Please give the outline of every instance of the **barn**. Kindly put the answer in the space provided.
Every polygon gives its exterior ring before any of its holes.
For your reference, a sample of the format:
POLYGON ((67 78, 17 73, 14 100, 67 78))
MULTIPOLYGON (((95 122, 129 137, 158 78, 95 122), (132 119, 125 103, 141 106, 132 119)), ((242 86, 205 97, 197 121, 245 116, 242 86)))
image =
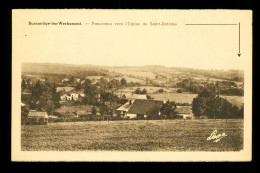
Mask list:
POLYGON ((158 116, 160 115, 160 109, 163 104, 163 101, 155 100, 154 100, 136 99, 131 106, 128 111, 126 115, 128 117, 131 119, 135 118, 138 119, 154 119, 158 116))
POLYGON ((47 112, 44 112, 32 110, 30 111, 29 112, 27 116, 27 124, 31 124, 29 125, 33 124, 37 125, 46 124, 48 123, 48 116, 47 112))

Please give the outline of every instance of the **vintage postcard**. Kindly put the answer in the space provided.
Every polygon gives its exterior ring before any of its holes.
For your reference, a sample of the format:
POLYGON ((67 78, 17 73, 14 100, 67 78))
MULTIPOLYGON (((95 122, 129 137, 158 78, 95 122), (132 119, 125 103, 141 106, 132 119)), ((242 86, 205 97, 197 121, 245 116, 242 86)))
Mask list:
POLYGON ((13 9, 12 14, 12 137, 11 155, 12 161, 153 161, 164 162, 229 161, 251 161, 252 157, 252 11, 248 10, 117 10, 65 9, 61 10, 41 9, 13 9))

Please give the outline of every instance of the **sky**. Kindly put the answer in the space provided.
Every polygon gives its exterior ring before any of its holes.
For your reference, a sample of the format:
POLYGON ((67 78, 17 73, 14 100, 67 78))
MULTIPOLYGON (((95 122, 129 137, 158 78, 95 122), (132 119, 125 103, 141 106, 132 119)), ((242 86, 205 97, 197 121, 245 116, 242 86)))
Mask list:
POLYGON ((239 34, 238 25, 222 26, 190 26, 184 24, 186 23, 197 23, 202 21, 205 23, 232 23, 239 24, 236 15, 223 16, 219 13, 208 15, 201 18, 200 15, 190 15, 189 18, 183 14, 173 18, 175 15, 171 13, 159 13, 156 15, 151 15, 143 13, 129 16, 123 13, 118 14, 110 13, 99 15, 92 13, 85 18, 83 14, 71 13, 47 13, 45 11, 40 15, 33 15, 29 13, 17 16, 14 26, 16 29, 13 33, 14 38, 13 47, 16 57, 25 62, 84 64, 119 66, 163 65, 170 67, 185 67, 207 69, 239 69, 243 70, 245 67, 244 61, 251 54, 245 48, 249 40, 244 33, 249 32, 242 27, 241 42, 241 57, 238 57, 239 41, 239 34), (28 25, 28 21, 35 22, 55 22, 57 21, 82 22, 82 26, 46 26, 28 25), (91 21, 100 22, 109 22, 113 23, 118 22, 133 21, 141 24, 141 26, 97 26, 91 25, 91 21), (150 26, 150 21, 157 22, 163 21, 176 23, 176 26, 150 26), (148 25, 142 26, 145 21, 148 25), (214 17, 217 14, 218 18, 214 17))

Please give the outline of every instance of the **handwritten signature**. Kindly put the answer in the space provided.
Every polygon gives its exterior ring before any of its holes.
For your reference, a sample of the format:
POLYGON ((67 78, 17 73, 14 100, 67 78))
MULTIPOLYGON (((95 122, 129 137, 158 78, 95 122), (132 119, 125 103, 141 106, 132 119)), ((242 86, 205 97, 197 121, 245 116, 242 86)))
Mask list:
POLYGON ((212 142, 216 142, 221 141, 219 140, 227 136, 226 133, 218 134, 217 135, 217 130, 214 130, 211 134, 207 139, 208 140, 215 140, 212 142))

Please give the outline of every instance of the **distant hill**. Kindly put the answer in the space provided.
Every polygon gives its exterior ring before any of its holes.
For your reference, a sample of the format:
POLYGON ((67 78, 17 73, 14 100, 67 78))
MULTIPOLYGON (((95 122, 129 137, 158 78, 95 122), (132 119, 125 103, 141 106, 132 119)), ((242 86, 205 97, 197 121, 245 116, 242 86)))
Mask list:
POLYGON ((74 74, 82 72, 92 71, 107 72, 99 66, 91 65, 80 65, 66 64, 48 63, 23 63, 21 69, 22 69, 22 73, 46 73, 65 74, 74 74))
POLYGON ((41 73, 56 74, 67 74, 72 75, 77 74, 94 76, 92 75, 107 75, 111 72, 117 72, 123 74, 131 75, 133 76, 138 75, 142 76, 140 73, 148 72, 153 74, 159 72, 181 72, 185 74, 190 73, 188 74, 200 75, 205 77, 209 77, 213 78, 230 80, 243 81, 244 79, 244 72, 241 70, 210 70, 196 69, 181 67, 168 67, 160 65, 156 65, 134 66, 108 66, 88 65, 90 64, 84 65, 65 64, 51 63, 22 63, 22 73, 41 73))

